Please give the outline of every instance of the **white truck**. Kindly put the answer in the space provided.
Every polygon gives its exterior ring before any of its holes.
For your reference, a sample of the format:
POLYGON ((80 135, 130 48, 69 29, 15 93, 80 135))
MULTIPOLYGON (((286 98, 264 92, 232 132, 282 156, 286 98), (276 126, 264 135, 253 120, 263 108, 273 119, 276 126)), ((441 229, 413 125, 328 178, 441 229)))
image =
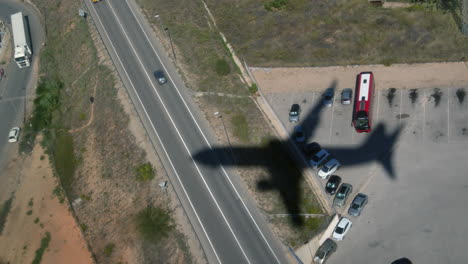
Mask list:
POLYGON ((32 54, 30 47, 29 47, 27 39, 28 39, 26 34, 27 32, 24 19, 22 12, 17 12, 19 13, 12 14, 11 17, 12 28, 14 44, 14 58, 19 68, 24 68, 30 66, 30 61, 32 54))

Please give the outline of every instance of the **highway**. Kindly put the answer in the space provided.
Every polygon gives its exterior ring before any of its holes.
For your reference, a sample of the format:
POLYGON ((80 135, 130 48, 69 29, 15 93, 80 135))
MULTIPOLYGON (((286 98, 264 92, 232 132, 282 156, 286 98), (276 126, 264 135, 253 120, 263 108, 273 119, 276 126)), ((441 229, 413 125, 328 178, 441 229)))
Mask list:
MULTIPOLYGON (((6 77, 0 81, 0 116, 1 120, 0 125, 0 168, 2 168, 10 155, 16 150, 16 144, 8 143, 8 134, 10 129, 15 126, 22 127, 24 116, 24 105, 26 101, 26 96, 32 89, 33 81, 32 79, 33 67, 19 69, 12 58, 4 67, 6 77)), ((31 37, 33 52, 32 62, 34 63, 37 54, 44 38, 40 21, 33 8, 24 4, 8 0, 0 0, 0 19, 8 24, 11 33, 11 23, 10 18, 11 14, 22 11, 23 15, 28 17, 31 27, 31 37)), ((10 45, 11 50, 13 45, 10 45)))
MULTIPOLYGON (((209 263, 289 263, 285 247, 275 238, 236 174, 226 170, 221 166, 215 167, 205 166, 194 161, 192 155, 200 151, 210 149, 217 141, 212 137, 204 119, 191 100, 186 88, 173 65, 164 53, 141 13, 132 1, 102 1, 96 4, 85 1, 87 8, 101 35, 115 65, 154 145, 162 157, 164 165, 168 172, 172 185, 178 196, 202 245, 204 251, 209 263), (164 70, 169 82, 159 86, 152 73, 160 69, 164 70)), ((218 162, 228 156, 215 156, 214 152, 208 158, 218 162)))

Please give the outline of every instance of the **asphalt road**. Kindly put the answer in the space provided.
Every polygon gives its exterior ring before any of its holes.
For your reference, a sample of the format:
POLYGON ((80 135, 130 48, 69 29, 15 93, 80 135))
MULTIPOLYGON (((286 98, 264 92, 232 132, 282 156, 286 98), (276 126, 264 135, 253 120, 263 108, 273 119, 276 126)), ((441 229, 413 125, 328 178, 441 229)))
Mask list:
MULTIPOLYGON (((163 157, 163 163, 168 171, 173 187, 178 195, 200 241, 210 263, 287 263, 286 250, 273 235, 239 181, 238 176, 227 171, 220 166, 215 168, 199 164, 192 159, 192 155, 200 151, 210 149, 215 142, 201 116, 191 101, 183 84, 175 69, 161 50, 161 47, 141 15, 135 8, 134 3, 125 1, 103 1, 93 5, 88 0, 86 4, 126 87, 140 115, 153 144, 163 157), (159 69, 164 70, 169 80, 165 85, 159 85, 152 74, 159 69)), ((228 157, 213 155, 208 158, 216 161, 228 157)))
MULTIPOLYGON (((24 112, 25 96, 29 93, 30 89, 33 84, 31 81, 33 67, 24 68, 22 69, 18 68, 12 57, 11 60, 4 68, 6 77, 0 81, 0 116, 1 120, 0 125, 0 167, 2 167, 10 154, 15 150, 16 144, 8 143, 8 134, 10 129, 15 126, 22 126, 24 118, 23 114, 24 112)), ((28 16, 31 28, 31 38, 33 50, 33 55, 32 62, 36 59, 38 49, 43 41, 43 35, 40 21, 35 10, 31 7, 24 4, 7 0, 0 0, 0 19, 7 23, 11 33, 11 14, 22 11, 24 16, 28 16)), ((12 42, 9 48, 13 47, 12 42)))

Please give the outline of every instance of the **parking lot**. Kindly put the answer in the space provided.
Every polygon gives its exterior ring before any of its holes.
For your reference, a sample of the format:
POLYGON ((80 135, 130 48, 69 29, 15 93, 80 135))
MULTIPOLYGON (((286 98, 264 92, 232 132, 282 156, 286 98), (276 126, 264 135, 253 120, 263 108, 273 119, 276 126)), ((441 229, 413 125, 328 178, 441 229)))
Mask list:
MULTIPOLYGON (((309 137, 309 142, 316 141, 342 162, 342 166, 335 174, 340 176, 344 182, 352 184, 354 189, 345 206, 336 212, 347 216, 347 207, 357 193, 362 192, 368 194, 369 202, 360 217, 349 217, 353 222, 353 226, 343 241, 338 242, 338 251, 330 258, 328 263, 388 263, 402 257, 407 257, 415 263, 465 263, 468 255, 466 248, 468 233, 468 225, 465 224, 468 214, 465 203, 468 203, 468 174, 464 165, 468 160, 468 98, 463 98, 467 88, 454 87, 452 88, 396 89, 395 88, 377 89, 373 98, 373 127, 383 127, 383 133, 357 134, 351 124, 353 105, 342 105, 339 101, 341 89, 335 91, 335 101, 331 108, 322 108, 317 115, 308 116, 309 111, 322 101, 322 91, 297 91, 291 90, 281 93, 264 91, 265 97, 286 129, 292 134, 294 124, 289 124, 288 115, 291 104, 296 103, 302 107, 300 123, 309 137), (381 166, 383 158, 393 167, 393 176, 381 166), (402 129, 394 143, 391 136, 397 134, 398 129, 402 129)), ((321 180, 322 188, 327 181, 321 180)), ((328 196, 330 204, 334 197, 328 196)), ((329 87, 334 87, 332 82, 329 87)))

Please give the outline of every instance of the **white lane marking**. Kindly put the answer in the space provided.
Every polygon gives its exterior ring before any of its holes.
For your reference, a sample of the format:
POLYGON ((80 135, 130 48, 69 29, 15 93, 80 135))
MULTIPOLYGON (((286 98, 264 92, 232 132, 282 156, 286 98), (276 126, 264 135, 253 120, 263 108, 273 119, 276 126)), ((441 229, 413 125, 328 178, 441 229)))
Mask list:
MULTIPOLYGON (((157 57, 168 76, 175 88, 185 107, 189 113, 193 121, 196 125, 200 133, 211 150, 214 150, 200 127, 194 116, 180 92, 177 86, 174 82, 169 72, 163 63, 160 57, 155 50, 148 36, 144 30, 141 24, 131 6, 126 2, 134 17, 141 29, 152 49, 154 53, 157 57)), ((242 204, 244 208, 247 212, 252 222, 253 222, 261 236, 276 260, 279 264, 281 263, 258 225, 244 201, 241 197, 224 168, 224 166, 218 161, 219 165, 221 168, 225 177, 226 177, 242 204)), ((152 88, 156 91, 155 87, 152 88)))
MULTIPOLYGON (((117 16, 115 11, 110 2, 109 1, 109 5, 116 19, 133 51, 141 67, 144 71, 149 81, 159 100, 171 122, 185 148, 191 159, 197 171, 209 193, 216 206, 234 238, 239 247, 241 251, 248 263, 251 263, 247 255, 235 233, 221 208, 218 203, 206 181, 202 173, 197 164, 193 158, 189 149, 173 119, 158 92, 152 81, 152 79, 146 70, 136 50, 126 32, 123 26, 117 16)), ((167 73, 169 74, 167 70, 161 62, 167 73)), ((171 77, 171 82, 173 82, 172 79, 171 77)), ((138 21, 136 17, 134 18, 138 21)), ((192 116, 193 120, 195 118, 192 116)))
POLYGON ((450 88, 447 88, 447 96, 448 100, 447 113, 447 131, 448 143, 450 143, 450 88))
POLYGON ((104 27, 102 22, 97 14, 97 13, 93 5, 94 12, 96 13, 96 17, 101 25, 108 39, 110 44, 120 63, 138 99, 151 125, 156 135, 171 166, 181 186, 184 193, 187 198, 192 209, 210 245, 219 263, 222 263, 216 251, 198 214, 186 190, 170 157, 167 152, 165 147, 147 111, 142 102, 140 97, 137 92, 124 66, 107 32, 104 27))

